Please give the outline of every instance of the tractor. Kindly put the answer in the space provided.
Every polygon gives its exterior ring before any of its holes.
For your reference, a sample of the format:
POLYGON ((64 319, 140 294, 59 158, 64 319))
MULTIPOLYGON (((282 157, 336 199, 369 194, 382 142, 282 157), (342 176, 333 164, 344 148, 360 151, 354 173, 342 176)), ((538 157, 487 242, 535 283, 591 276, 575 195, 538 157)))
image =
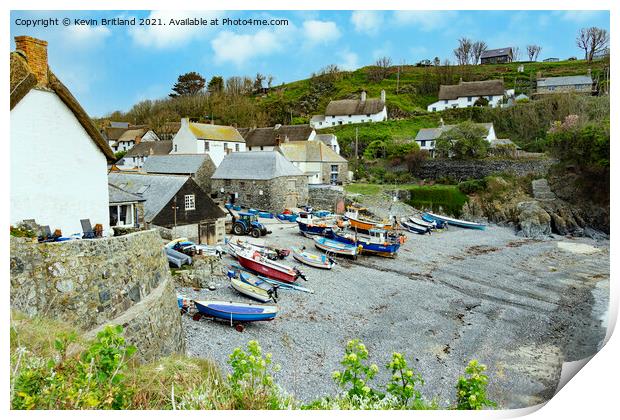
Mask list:
POLYGON ((236 217, 228 208, 228 210, 232 217, 232 233, 239 236, 248 234, 255 238, 258 238, 270 233, 263 224, 259 222, 256 214, 241 212, 240 211, 236 217))

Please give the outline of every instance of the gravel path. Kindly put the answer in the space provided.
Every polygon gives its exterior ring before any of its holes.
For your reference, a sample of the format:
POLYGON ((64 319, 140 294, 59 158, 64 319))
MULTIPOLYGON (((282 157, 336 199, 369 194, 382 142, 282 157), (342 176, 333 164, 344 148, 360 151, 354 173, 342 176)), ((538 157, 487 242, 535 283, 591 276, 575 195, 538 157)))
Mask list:
MULTIPOLYGON (((557 237, 543 242, 515 237, 512 229, 491 226, 485 232, 454 228, 429 236, 410 235, 397 258, 361 257, 356 261, 343 260, 331 271, 302 267, 309 280, 302 285, 315 289, 314 294, 282 290, 280 294, 281 313, 274 321, 248 325, 242 334, 223 322, 183 320, 189 355, 211 358, 224 366, 233 349, 255 338, 283 369, 276 377, 279 384, 302 400, 307 401, 336 392, 330 373, 338 367, 345 344, 349 339, 360 338, 368 347, 371 360, 384 367, 393 351, 404 352, 426 381, 423 391, 426 396, 437 396, 442 403, 453 402, 456 381, 469 360, 476 358, 489 367, 489 396, 504 408, 525 407, 545 401, 553 395, 559 377, 562 362, 583 358, 594 353, 606 333, 602 323, 609 299, 609 241, 557 237)), ((281 246, 302 245, 313 249, 311 240, 298 235, 296 225, 273 222, 267 242, 281 246)), ((244 300, 222 280, 215 291, 179 289, 179 293, 191 298, 244 300)), ((387 378, 383 369, 376 382, 384 384, 387 378)), ((299 265, 289 256, 288 265, 299 265)))

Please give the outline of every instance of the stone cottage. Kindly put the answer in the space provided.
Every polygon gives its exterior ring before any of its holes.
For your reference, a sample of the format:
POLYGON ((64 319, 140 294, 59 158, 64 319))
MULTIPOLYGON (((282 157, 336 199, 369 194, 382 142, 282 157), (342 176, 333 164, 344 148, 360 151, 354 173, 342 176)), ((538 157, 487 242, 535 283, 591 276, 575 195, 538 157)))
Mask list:
POLYGON ((144 218, 147 228, 156 226, 170 229, 173 237, 186 237, 191 240, 200 243, 212 244, 223 242, 225 233, 225 213, 198 185, 189 175, 172 175, 117 172, 111 172, 108 177, 110 183, 119 188, 144 199, 144 218))
POLYGON ((102 224, 105 234, 109 233, 107 165, 115 160, 115 156, 106 141, 73 95, 48 67, 47 42, 27 36, 16 36, 15 40, 16 50, 10 55, 10 223, 15 224, 25 219, 34 219, 40 225, 49 225, 52 231, 60 229, 64 236, 82 233, 80 219, 89 219, 92 225, 102 224))
POLYGON ((191 176, 194 180, 207 194, 211 194, 211 177, 216 169, 215 165, 209 155, 203 154, 178 154, 174 155, 157 155, 151 156, 144 162, 143 171, 147 173, 186 175, 191 176))
POLYGON ((322 142, 318 140, 313 141, 295 142, 289 142, 280 144, 275 150, 279 152, 289 161, 299 168, 308 176, 309 184, 325 184, 340 185, 347 181, 348 161, 322 142))
POLYGON ((238 130, 245 140, 247 151, 270 151, 282 143, 288 142, 309 141, 315 139, 316 135, 316 131, 309 125, 282 125, 278 124, 273 127, 253 128, 242 128, 238 130))
POLYGON ((235 203, 265 211, 280 212, 286 208, 295 208, 307 204, 308 198, 308 178, 305 173, 290 162, 280 153, 273 151, 250 151, 242 153, 234 153, 226 156, 212 177, 212 188, 220 197, 233 198, 235 203))

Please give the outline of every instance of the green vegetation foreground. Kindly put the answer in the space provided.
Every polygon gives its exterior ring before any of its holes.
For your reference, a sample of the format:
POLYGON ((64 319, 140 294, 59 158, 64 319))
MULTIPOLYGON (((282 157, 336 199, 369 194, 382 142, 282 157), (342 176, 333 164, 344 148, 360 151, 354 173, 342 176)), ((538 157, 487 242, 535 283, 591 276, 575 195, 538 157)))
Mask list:
POLYGON ((370 363, 367 348, 358 340, 352 340, 347 343, 341 362, 342 369, 331 375, 343 392, 303 405, 276 384, 274 374, 281 368, 272 362, 271 353, 263 354, 260 345, 255 341, 249 341, 246 349, 236 348, 229 357, 230 373, 224 377, 217 367, 207 360, 180 356, 167 357, 146 365, 136 365, 131 357, 137 350, 124 341, 121 326, 109 326, 100 331, 95 340, 87 341, 64 324, 39 318, 30 319, 14 312, 11 330, 11 405, 13 409, 453 409, 474 410, 496 406, 486 396, 488 377, 484 374, 486 367, 473 359, 465 369, 465 375, 458 378, 456 385, 456 405, 447 407, 440 406, 436 400, 423 396, 418 388, 424 383, 422 377, 408 363, 402 354, 395 352, 386 367, 392 376, 386 385, 374 384, 373 379, 380 369, 376 364, 370 363))

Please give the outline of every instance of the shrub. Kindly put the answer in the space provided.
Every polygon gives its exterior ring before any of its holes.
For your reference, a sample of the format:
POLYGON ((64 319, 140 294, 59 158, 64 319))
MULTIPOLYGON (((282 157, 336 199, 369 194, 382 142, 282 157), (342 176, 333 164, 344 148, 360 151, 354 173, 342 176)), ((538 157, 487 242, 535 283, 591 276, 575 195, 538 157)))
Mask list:
POLYGON ((565 163, 575 164, 584 169, 590 168, 597 169, 609 168, 610 152, 610 133, 609 120, 582 124, 577 116, 569 115, 562 123, 558 122, 554 123, 547 134, 547 142, 550 153, 565 163))
POLYGON ((386 142, 382 140, 374 140, 366 147, 363 154, 364 158, 369 159, 373 159, 381 157, 386 157, 387 153, 387 149, 386 142))
POLYGON ((392 355, 392 360, 387 364, 387 368, 391 371, 392 376, 386 387, 387 392, 396 398, 400 406, 404 407, 408 407, 411 400, 414 405, 422 400, 421 393, 415 387, 418 382, 421 386, 425 383, 419 373, 415 373, 408 365, 406 360, 402 354, 394 352, 392 355))
POLYGON ((461 376, 458 381, 456 386, 457 392, 457 409, 462 410, 479 410, 485 407, 495 407, 496 403, 488 399, 486 395, 486 390, 488 382, 488 377, 483 373, 486 369, 486 365, 479 364, 477 360, 471 360, 465 370, 466 376, 461 376))
POLYGON ((485 179, 479 179, 477 180, 470 180, 464 181, 458 184, 458 188, 462 193, 467 195, 479 192, 485 189, 487 185, 485 179))
POLYGON ((368 359, 368 352, 364 344, 357 339, 348 341, 346 346, 345 353, 340 363, 344 367, 344 371, 334 371, 331 375, 337 384, 344 389, 349 388, 346 394, 350 397, 367 397, 377 394, 369 385, 368 382, 373 379, 379 370, 376 364, 369 364, 365 361, 368 359))
POLYGON ((457 159, 476 159, 486 157, 488 150, 489 144, 485 137, 485 129, 470 121, 466 121, 457 125, 451 129, 441 134, 436 143, 436 151, 443 157, 453 157, 457 159))
POLYGON ((121 159, 125 156, 127 152, 125 151, 118 151, 114 153, 116 161, 120 160, 121 159))

